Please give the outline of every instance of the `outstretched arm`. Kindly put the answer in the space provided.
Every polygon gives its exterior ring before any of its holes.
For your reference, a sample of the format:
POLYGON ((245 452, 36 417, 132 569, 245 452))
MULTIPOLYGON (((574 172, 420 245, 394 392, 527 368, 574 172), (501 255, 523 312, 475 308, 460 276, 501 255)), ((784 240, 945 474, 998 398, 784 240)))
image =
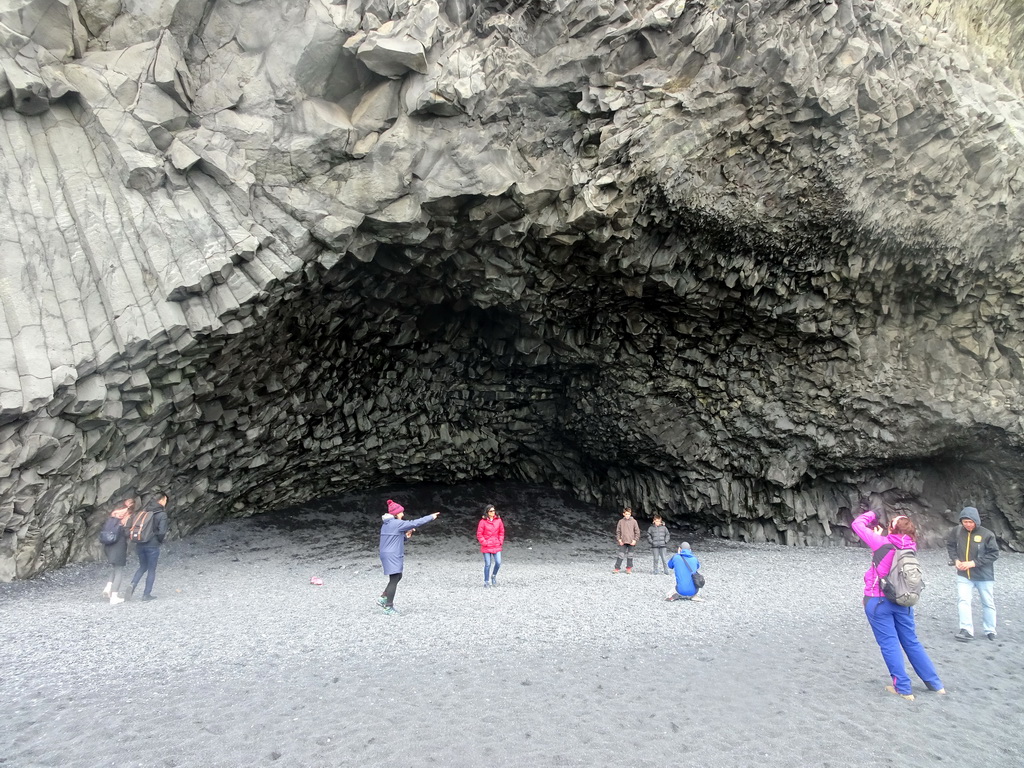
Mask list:
POLYGON ((405 520, 401 520, 398 528, 399 532, 403 532, 411 530, 427 524, 433 521, 438 517, 440 513, 433 513, 418 519, 409 521, 405 520))

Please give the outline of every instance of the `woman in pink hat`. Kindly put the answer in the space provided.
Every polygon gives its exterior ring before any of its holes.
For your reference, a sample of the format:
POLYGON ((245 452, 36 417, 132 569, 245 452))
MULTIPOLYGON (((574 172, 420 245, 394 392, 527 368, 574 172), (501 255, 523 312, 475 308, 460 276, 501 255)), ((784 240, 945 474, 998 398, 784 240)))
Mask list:
POLYGON ((384 573, 390 579, 378 602, 385 610, 390 615, 398 612, 394 607, 394 599, 398 583, 402 577, 404 565, 404 550, 405 540, 411 536, 413 530, 436 519, 440 513, 434 513, 412 521, 404 521, 404 507, 389 498, 387 502, 387 511, 382 517, 379 551, 384 573))

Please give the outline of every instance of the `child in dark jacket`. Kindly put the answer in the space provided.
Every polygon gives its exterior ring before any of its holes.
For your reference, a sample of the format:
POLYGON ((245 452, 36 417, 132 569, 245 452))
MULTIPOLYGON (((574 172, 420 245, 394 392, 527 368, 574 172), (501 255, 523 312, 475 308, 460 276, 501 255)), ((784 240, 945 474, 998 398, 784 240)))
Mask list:
POLYGON ((661 516, 655 515, 652 522, 652 526, 647 530, 647 538, 652 549, 653 561, 652 573, 659 574, 659 561, 661 573, 668 574, 666 559, 667 548, 670 541, 670 533, 661 516))

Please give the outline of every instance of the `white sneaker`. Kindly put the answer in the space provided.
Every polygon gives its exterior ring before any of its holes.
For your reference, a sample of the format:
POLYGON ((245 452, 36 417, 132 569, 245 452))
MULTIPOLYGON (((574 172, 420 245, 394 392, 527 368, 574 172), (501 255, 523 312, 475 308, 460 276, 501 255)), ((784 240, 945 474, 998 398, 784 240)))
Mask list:
POLYGON ((108 598, 111 596, 112 586, 112 582, 108 582, 103 590, 102 595, 104 598, 108 598))
POLYGON ((110 604, 113 605, 119 604, 125 602, 125 598, 119 597, 117 593, 112 593, 110 597, 110 604))
POLYGON ((705 599, 698 596, 694 596, 689 599, 693 602, 703 602, 706 600, 705 599))

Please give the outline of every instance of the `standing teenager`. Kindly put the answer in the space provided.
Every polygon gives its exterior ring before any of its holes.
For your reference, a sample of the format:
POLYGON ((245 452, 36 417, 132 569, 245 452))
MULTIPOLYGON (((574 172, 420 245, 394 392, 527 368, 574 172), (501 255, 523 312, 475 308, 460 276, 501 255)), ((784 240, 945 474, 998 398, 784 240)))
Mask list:
POLYGON ((633 564, 633 553, 640 536, 640 530, 637 522, 632 516, 632 509, 626 506, 622 513, 622 517, 618 522, 616 527, 617 555, 613 572, 619 574, 623 558, 626 560, 626 573, 631 575, 633 564))
POLYGON ((389 577, 388 583, 378 602, 388 614, 398 613, 394 606, 394 601, 398 583, 402 578, 404 566, 404 549, 406 539, 411 537, 413 530, 437 519, 440 513, 434 513, 412 521, 404 521, 404 507, 392 500, 387 500, 387 511, 382 517, 382 524, 380 534, 379 554, 385 575, 389 577))
POLYGON ((497 587, 496 577, 501 565, 501 555, 505 533, 504 523, 493 505, 487 505, 483 518, 479 521, 476 536, 481 548, 484 560, 484 586, 497 587))
POLYGON ((667 547, 671 540, 671 535, 661 516, 655 514, 651 526, 646 533, 652 551, 653 561, 652 573, 658 574, 660 565, 660 571, 667 575, 668 571, 666 560, 667 547))

